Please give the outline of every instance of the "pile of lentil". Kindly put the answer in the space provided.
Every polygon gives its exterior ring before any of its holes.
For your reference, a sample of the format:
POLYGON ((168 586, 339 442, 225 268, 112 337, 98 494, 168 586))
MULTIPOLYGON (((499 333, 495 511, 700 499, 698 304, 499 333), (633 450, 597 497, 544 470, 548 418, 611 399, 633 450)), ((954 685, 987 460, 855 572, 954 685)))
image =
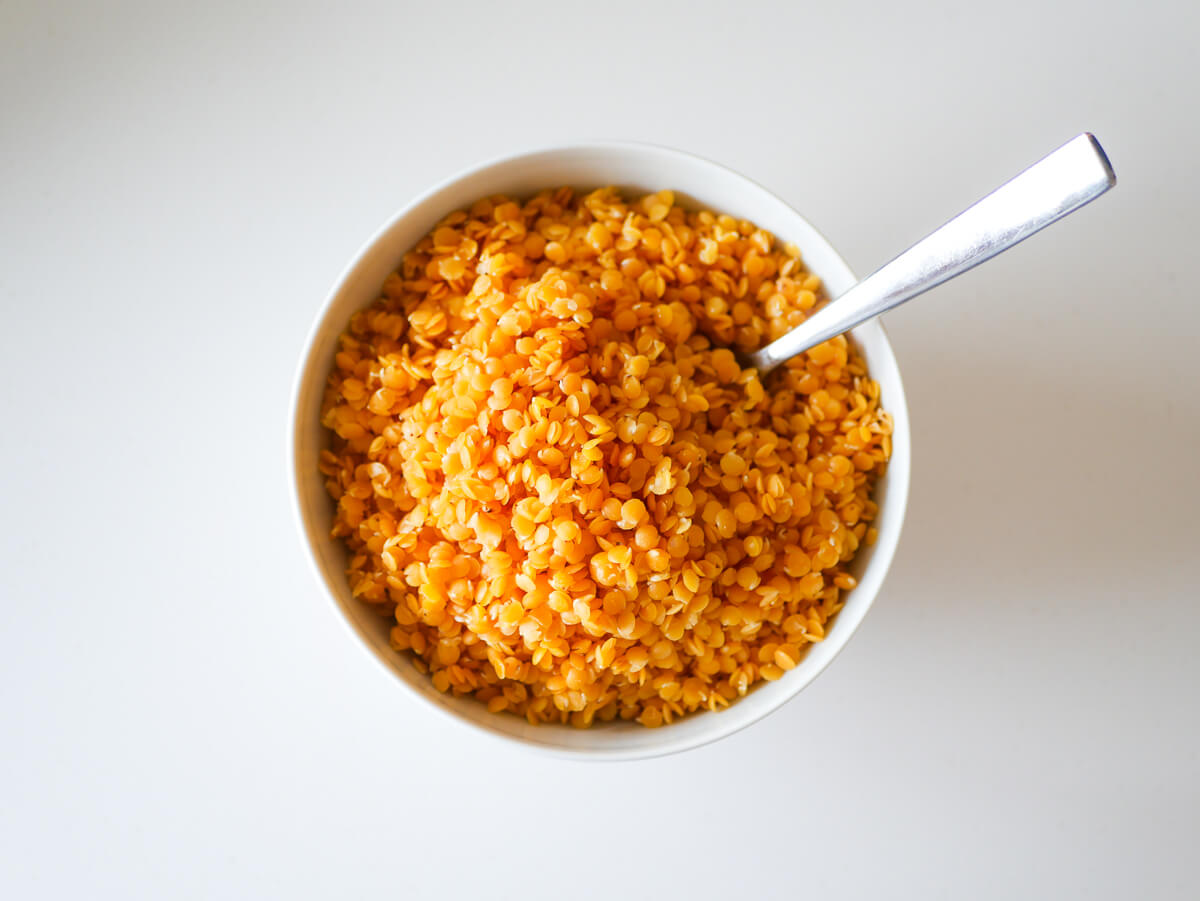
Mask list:
POLYGON ((324 400, 323 422, 335 435, 319 463, 337 507, 332 532, 350 546, 347 574, 354 594, 394 620, 390 641, 443 691, 473 695, 492 711, 582 726, 619 717, 655 727, 692 711, 724 708, 760 680, 775 680, 799 663, 809 643, 819 641, 855 580, 846 569, 860 544, 874 541, 872 487, 890 456, 892 423, 859 356, 843 336, 822 344, 763 381, 728 348, 754 349, 783 334, 822 302, 820 279, 806 271, 798 251, 747 221, 683 209, 668 190, 627 202, 612 188, 580 196, 566 188, 544 191, 523 204, 495 195, 448 216, 405 257, 373 306, 356 314, 342 337, 324 400))

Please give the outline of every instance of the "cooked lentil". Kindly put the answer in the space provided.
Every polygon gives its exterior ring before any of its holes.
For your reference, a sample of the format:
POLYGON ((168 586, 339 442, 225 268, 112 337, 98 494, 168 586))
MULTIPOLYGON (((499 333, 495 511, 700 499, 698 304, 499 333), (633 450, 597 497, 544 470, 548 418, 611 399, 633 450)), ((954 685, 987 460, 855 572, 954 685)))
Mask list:
POLYGON ((545 191, 524 203, 494 195, 449 215, 406 256, 375 304, 351 317, 329 379, 321 417, 335 437, 319 463, 336 506, 332 532, 351 548, 347 572, 353 594, 395 620, 390 641, 443 691, 473 695, 491 711, 580 726, 620 718, 658 727, 690 711, 722 709, 759 681, 780 679, 824 633, 855 581, 846 569, 861 543, 874 541, 872 487, 890 457, 892 424, 861 358, 843 336, 820 345, 771 376, 768 389, 728 348, 755 349, 800 323, 822 300, 820 280, 805 269, 798 251, 746 220, 683 209, 668 190, 627 202, 612 188, 580 196, 565 188, 545 191))

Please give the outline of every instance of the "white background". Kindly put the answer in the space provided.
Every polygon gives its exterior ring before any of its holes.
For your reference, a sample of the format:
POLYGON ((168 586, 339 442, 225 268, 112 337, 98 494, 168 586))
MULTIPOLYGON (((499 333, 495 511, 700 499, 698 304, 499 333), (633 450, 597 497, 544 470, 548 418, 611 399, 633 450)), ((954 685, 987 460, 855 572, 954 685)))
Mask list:
POLYGON ((233 2, 118 4, 2 1, 0 22, 0 896, 7 898, 816 898, 1197 897, 1193 866, 1200 837, 1200 591, 1197 587, 1200 303, 1196 286, 1200 65, 1194 4, 1182 2, 650 3, 253 4, 233 2), (288 392, 303 340, 326 291, 359 244, 413 195, 462 167, 505 152, 589 138, 641 139, 681 147, 728 164, 767 185, 818 225, 862 275, 1037 158, 1086 128, 1106 145, 1122 183, 1090 208, 887 319, 913 409, 915 466, 907 529, 891 577, 860 633, 828 672, 780 713, 729 740, 673 758, 613 766, 548 759, 492 743, 417 706, 351 638, 309 571, 291 517, 285 471, 288 392))

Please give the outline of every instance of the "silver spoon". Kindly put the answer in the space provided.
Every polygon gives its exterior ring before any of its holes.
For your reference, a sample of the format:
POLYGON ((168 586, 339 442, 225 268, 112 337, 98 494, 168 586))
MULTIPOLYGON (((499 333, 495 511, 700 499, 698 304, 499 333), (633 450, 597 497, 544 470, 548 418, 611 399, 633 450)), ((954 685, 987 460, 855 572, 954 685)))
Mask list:
POLYGON ((1049 154, 861 281, 784 336, 744 358, 763 375, 789 359, 915 297, 993 257, 1100 196, 1117 182, 1103 148, 1090 133, 1083 133, 1049 154))

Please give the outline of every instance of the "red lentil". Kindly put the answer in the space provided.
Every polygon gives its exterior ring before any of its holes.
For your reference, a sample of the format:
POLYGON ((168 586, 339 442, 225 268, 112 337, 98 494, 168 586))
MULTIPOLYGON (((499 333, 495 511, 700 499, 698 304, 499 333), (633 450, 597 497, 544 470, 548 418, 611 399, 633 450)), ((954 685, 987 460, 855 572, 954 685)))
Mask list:
POLYGON ((854 580, 847 568, 860 544, 875 541, 873 487, 890 454, 892 424, 861 358, 842 336, 783 366, 764 386, 755 371, 741 369, 730 346, 749 351, 785 333, 824 300, 819 279, 805 270, 798 251, 748 223, 679 207, 668 190, 627 202, 612 188, 579 196, 564 188, 542 192, 524 203, 493 196, 448 216, 407 255, 375 304, 353 316, 341 340, 324 400, 322 422, 335 436, 319 462, 336 505, 332 533, 350 548, 347 573, 354 595, 394 619, 390 641, 443 691, 474 695, 492 711, 581 726, 619 718, 657 727, 691 711, 721 709, 760 680, 776 680, 799 664, 809 643, 821 640, 854 580))

